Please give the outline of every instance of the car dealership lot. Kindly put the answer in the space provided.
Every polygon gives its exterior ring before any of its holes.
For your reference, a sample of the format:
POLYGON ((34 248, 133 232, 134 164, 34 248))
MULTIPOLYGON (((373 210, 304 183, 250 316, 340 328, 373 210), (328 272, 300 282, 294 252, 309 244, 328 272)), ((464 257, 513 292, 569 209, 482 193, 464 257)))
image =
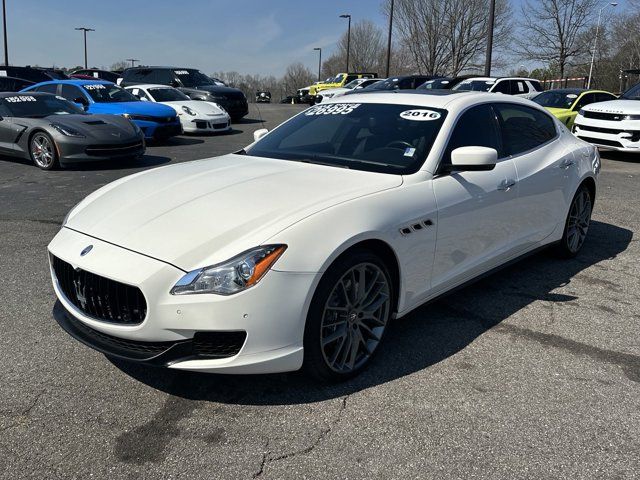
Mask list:
MULTIPOLYGON (((253 130, 262 128, 256 107, 228 136, 180 137, 159 146, 150 146, 143 161, 114 167, 104 164, 46 173, 20 160, 0 160, 0 265, 3 277, 0 349, 0 473, 7 478, 80 478, 95 477, 126 478, 627 478, 636 475, 640 445, 640 345, 637 334, 640 317, 640 271, 636 233, 640 227, 640 158, 605 153, 591 231, 582 253, 575 260, 559 261, 543 251, 436 303, 422 307, 394 325, 381 353, 367 372, 347 383, 331 386, 317 384, 297 374, 242 377, 210 376, 154 369, 112 361, 73 340, 57 326, 50 315, 54 300, 46 262, 46 247, 67 211, 88 193, 113 180, 145 168, 232 152, 251 142, 253 130)), ((303 107, 297 105, 260 105, 266 128, 271 128, 303 107)))

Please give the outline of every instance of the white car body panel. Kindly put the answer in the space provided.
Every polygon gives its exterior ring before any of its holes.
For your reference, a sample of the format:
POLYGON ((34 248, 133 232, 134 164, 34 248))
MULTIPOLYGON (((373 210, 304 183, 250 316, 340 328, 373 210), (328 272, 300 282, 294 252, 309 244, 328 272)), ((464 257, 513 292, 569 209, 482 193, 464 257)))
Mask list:
POLYGON ((231 130, 231 124, 229 115, 224 109, 215 103, 195 100, 187 100, 163 102, 156 102, 153 96, 153 88, 171 88, 164 85, 141 84, 124 88, 137 96, 139 91, 143 91, 148 99, 156 103, 160 103, 169 106, 175 110, 182 125, 183 131, 187 133, 210 133, 214 132, 219 133, 227 132, 231 130), (195 115, 190 114, 182 108, 185 107, 192 111, 195 115))
POLYGON ((596 145, 600 148, 633 153, 640 153, 640 134, 635 138, 628 132, 640 132, 640 119, 636 120, 619 119, 627 115, 640 115, 640 100, 632 100, 620 99, 610 101, 594 103, 583 107, 574 122, 574 133, 577 137, 596 145), (587 118, 582 115, 581 111, 588 112, 593 112, 610 116, 610 119, 600 118, 587 118))
MULTIPOLYGON (((91 194, 71 211, 66 223, 49 245, 49 252, 76 267, 141 289, 149 306, 145 321, 135 326, 116 325, 89 318, 65 299, 52 273, 55 292, 66 310, 83 323, 105 334, 145 341, 188 339, 196 331, 243 329, 249 333, 241 352, 232 358, 178 361, 171 368, 228 373, 261 373, 292 370, 301 367, 304 325, 313 294, 322 274, 340 254, 361 241, 375 241, 387 246, 396 258, 400 277, 397 316, 403 315, 427 301, 525 253, 560 239, 570 203, 579 184, 587 178, 596 179, 599 168, 597 150, 572 136, 558 121, 558 137, 533 151, 500 160, 493 170, 434 175, 458 116, 473 105, 496 102, 496 96, 484 92, 441 95, 402 93, 349 96, 349 103, 390 103, 442 108, 449 112, 426 160, 418 172, 402 176, 243 155, 230 155, 158 168, 118 180, 91 194), (172 295, 168 292, 186 272, 225 261, 251 247, 283 243, 289 247, 257 285, 235 295, 172 295), (89 243, 95 248, 83 257, 80 253, 89 243)), ((504 101, 546 110, 526 100, 505 96, 504 101)))

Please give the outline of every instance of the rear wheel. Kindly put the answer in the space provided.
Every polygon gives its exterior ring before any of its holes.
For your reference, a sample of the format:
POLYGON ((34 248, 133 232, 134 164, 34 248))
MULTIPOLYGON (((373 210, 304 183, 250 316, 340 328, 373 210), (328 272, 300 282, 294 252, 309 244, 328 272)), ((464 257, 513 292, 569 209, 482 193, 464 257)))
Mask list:
POLYGON ((37 132, 32 137, 29 143, 29 152, 32 160, 36 166, 44 170, 51 170, 57 168, 59 164, 59 161, 56 149, 53 141, 49 135, 44 132, 37 132))
POLYGON ((307 372, 319 379, 337 381, 349 378, 359 373, 369 364, 380 345, 392 312, 394 292, 390 275, 386 266, 377 256, 367 251, 357 251, 347 257, 337 260, 325 273, 315 293, 307 319, 304 342, 304 367, 307 372))
POLYGON ((581 185, 573 198, 565 224, 565 229, 561 240, 558 246, 558 251, 562 256, 570 258, 575 257, 581 249, 585 241, 590 223, 593 202, 589 190, 585 185, 581 185))

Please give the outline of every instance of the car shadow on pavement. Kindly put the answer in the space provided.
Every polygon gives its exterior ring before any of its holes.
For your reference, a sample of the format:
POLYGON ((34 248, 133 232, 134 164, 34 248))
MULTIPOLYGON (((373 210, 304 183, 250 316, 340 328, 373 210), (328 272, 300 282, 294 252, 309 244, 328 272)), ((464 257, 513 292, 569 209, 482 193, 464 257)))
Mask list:
POLYGON ((260 119, 248 118, 244 118, 236 121, 232 121, 232 125, 250 124, 263 123, 267 123, 267 122, 260 119))
POLYGON ((196 137, 181 135, 182 136, 177 136, 166 139, 149 141, 147 143, 147 147, 170 146, 180 146, 201 144, 205 141, 196 137))
MULTIPOLYGON (((611 352, 603 351, 557 336, 501 322, 536 300, 553 303, 580 302, 580 297, 573 294, 554 293, 555 289, 568 285, 574 277, 586 269, 606 260, 610 260, 626 250, 634 235, 631 231, 614 225, 593 221, 582 251, 577 258, 568 260, 559 259, 548 250, 537 253, 450 295, 420 308, 392 324, 387 333, 383 347, 368 369, 354 379, 338 384, 322 384, 299 373, 242 376, 197 373, 155 368, 114 359, 109 360, 128 375, 156 389, 186 399, 248 405, 273 405, 311 403, 344 396, 409 375, 432 366, 458 353, 481 335, 491 329, 498 329, 516 337, 529 336, 540 343, 560 346, 602 359, 604 357, 621 365, 628 375, 635 375, 640 382, 640 365, 620 354, 610 358, 611 352)), ((593 277, 590 281, 616 290, 616 284, 593 277)), ((474 368, 461 360, 458 368, 474 368)), ((597 305, 581 305, 587 308, 597 308, 597 305)))
POLYGON ((600 152, 602 158, 606 160, 618 162, 629 163, 640 163, 640 155, 632 153, 622 152, 610 150, 605 151, 600 152))
POLYGON ((146 168, 159 166, 171 162, 171 158, 163 156, 145 154, 143 157, 136 159, 128 159, 108 160, 96 162, 84 163, 79 162, 66 165, 61 170, 80 171, 111 170, 120 170, 146 168))

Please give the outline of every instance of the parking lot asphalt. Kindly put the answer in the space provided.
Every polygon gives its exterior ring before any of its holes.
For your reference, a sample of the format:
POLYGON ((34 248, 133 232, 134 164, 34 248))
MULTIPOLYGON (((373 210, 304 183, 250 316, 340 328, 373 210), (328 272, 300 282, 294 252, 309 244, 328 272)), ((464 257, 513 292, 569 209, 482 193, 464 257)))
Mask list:
MULTIPOLYGON (((317 384, 298 373, 263 376, 218 376, 154 369, 111 360, 71 339, 50 316, 54 301, 45 250, 67 211, 87 194, 108 182, 143 169, 232 152, 251 142, 252 132, 263 125, 254 105, 249 117, 226 136, 181 137, 164 145, 150 146, 143 161, 121 165, 96 165, 44 173, 22 160, 0 159, 0 431, 0 478, 225 479, 375 478, 614 479, 638 478, 640 463, 640 243, 640 157, 605 153, 593 220, 582 254, 574 260, 560 260, 543 251, 430 305, 422 307, 392 325, 382 352, 366 372, 350 382, 330 386, 317 384)), ((298 105, 261 105, 264 127, 271 128, 301 109, 298 105)))

